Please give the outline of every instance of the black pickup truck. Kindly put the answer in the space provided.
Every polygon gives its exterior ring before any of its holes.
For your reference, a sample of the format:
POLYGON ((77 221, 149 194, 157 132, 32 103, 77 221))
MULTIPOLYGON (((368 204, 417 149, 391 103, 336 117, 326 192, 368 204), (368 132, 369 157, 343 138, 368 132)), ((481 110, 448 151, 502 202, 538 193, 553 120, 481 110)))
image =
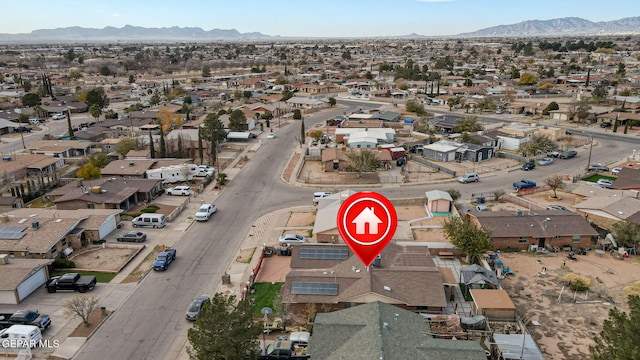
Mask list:
POLYGON ((13 325, 31 325, 39 327, 42 332, 51 325, 51 320, 49 315, 45 315, 41 314, 37 311, 29 310, 19 310, 14 313, 0 313, 0 329, 11 327, 13 325))
POLYGON ((81 293, 83 293, 94 288, 96 284, 96 276, 82 276, 77 273, 67 273, 60 276, 53 277, 49 279, 46 283, 45 287, 49 293, 54 293, 59 290, 67 290, 78 291, 81 293))

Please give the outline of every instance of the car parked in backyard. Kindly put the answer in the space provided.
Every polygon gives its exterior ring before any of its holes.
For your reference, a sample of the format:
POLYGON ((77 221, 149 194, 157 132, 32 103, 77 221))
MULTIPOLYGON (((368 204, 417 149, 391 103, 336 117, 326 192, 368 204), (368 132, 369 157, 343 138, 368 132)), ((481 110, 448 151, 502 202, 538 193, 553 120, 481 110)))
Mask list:
POLYGON ((614 181, 609 179, 599 179, 597 182, 598 185, 604 186, 608 188, 608 187, 612 186, 614 181))
POLYGON ((279 243, 282 244, 298 244, 307 243, 308 241, 309 240, 305 237, 300 235, 294 234, 286 234, 279 237, 279 243))
POLYGON ((555 210, 566 211, 570 212, 571 211, 567 208, 561 205, 556 204, 552 204, 547 206, 547 210, 555 210))
POLYGON ((120 242, 143 242, 146 240, 147 236, 144 232, 136 231, 130 231, 123 233, 117 237, 117 241, 120 242))
POLYGON ((591 171, 599 171, 608 172, 609 170, 609 168, 608 167, 601 164, 591 164, 588 166, 588 170, 591 171))
POLYGON ((209 296, 201 295, 192 300, 192 301, 188 307, 185 317, 187 320, 194 321, 198 319, 201 315, 204 307, 211 302, 209 296))
POLYGON ((187 196, 191 195, 191 190, 189 186, 175 186, 177 187, 172 187, 165 190, 167 191, 165 191, 167 195, 178 195, 187 196))
POLYGON ((545 157, 547 158, 545 158, 538 160, 538 165, 543 166, 549 165, 553 163, 555 161, 551 158, 545 157))

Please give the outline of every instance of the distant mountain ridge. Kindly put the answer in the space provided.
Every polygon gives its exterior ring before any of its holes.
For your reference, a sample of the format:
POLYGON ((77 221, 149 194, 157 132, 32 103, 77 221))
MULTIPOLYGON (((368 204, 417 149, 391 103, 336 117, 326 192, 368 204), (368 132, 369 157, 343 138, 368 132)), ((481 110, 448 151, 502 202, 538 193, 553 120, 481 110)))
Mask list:
MULTIPOLYGON (((152 28, 127 25, 120 28, 109 26, 101 29, 80 27, 76 26, 63 28, 34 30, 30 33, 16 34, 0 34, 0 43, 22 43, 69 42, 73 43, 92 42, 155 42, 188 41, 198 42, 209 41, 256 41, 298 39, 304 38, 292 36, 266 35, 259 32, 241 33, 234 29, 214 29, 206 31, 198 27, 172 27, 152 28)), ((442 35, 437 37, 519 37, 544 36, 639 34, 640 34, 640 17, 631 17, 605 22, 595 22, 575 17, 569 17, 547 20, 531 20, 509 25, 501 25, 456 35, 442 35)), ((394 38, 398 39, 423 38, 428 37, 414 33, 408 35, 396 36, 377 36, 369 38, 394 38)), ((306 39, 321 39, 308 37, 306 39)))
POLYGON ((595 22, 575 17, 568 17, 548 20, 531 20, 509 25, 501 25, 487 28, 468 33, 459 34, 456 36, 465 37, 506 37, 555 36, 580 35, 604 35, 627 34, 636 34, 640 33, 640 17, 631 17, 605 22, 595 22))
POLYGON ((265 35, 258 32, 241 33, 234 29, 227 30, 217 29, 206 31, 198 27, 176 27, 150 28, 127 25, 121 28, 109 26, 102 29, 77 27, 79 26, 62 28, 34 30, 30 33, 18 34, 0 34, 0 42, 7 42, 11 43, 20 42, 89 42, 93 41, 102 42, 108 42, 121 41, 125 42, 140 41, 156 41, 160 42, 173 41, 231 41, 276 39, 280 37, 265 35))

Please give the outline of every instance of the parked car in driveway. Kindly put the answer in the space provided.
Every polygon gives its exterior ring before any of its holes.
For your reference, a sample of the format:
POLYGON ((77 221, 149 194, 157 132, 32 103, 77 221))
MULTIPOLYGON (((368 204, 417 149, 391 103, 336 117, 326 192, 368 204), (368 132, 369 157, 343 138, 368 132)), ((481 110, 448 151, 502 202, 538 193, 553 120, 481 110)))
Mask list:
POLYGON ((57 113, 52 116, 53 121, 54 120, 61 120, 66 118, 65 114, 63 113, 57 113))
POLYGON ((602 122, 600 125, 601 128, 607 128, 612 126, 612 123, 610 122, 602 122))
POLYGON ((618 175, 622 169, 623 168, 617 167, 616 167, 612 169, 611 172, 614 175, 618 175))
POLYGON ((128 232, 122 233, 117 239, 118 242, 143 242, 146 240, 147 236, 144 232, 136 231, 130 231, 128 232))
POLYGON ((561 159, 567 159, 572 158, 576 156, 577 156, 577 152, 573 150, 567 150, 560 154, 559 157, 561 159))
POLYGON ((539 165, 544 166, 552 164, 555 161, 551 158, 547 158, 549 157, 541 159, 538 162, 539 165))
POLYGON ((588 168, 589 171, 599 171, 608 172, 609 170, 609 168, 608 167, 601 164, 590 164, 588 168))
POLYGON ((201 315, 204 307, 205 306, 210 303, 210 297, 203 295, 194 298, 188 307, 185 317, 187 320, 194 321, 198 319, 201 315))
POLYGON ((300 235, 294 234, 286 234, 279 237, 279 243, 282 244, 296 244, 307 243, 308 241, 309 240, 305 237, 300 235))
POLYGON ((189 186, 175 186, 177 187, 173 187, 166 189, 166 194, 169 195, 177 195, 188 196, 191 194, 191 190, 189 186))
POLYGON ((529 162, 522 165, 521 168, 523 171, 527 171, 531 170, 535 168, 535 163, 533 162, 529 162))
POLYGON ((558 157, 562 154, 561 153, 555 150, 553 150, 546 153, 548 154, 546 155, 557 158, 558 157))

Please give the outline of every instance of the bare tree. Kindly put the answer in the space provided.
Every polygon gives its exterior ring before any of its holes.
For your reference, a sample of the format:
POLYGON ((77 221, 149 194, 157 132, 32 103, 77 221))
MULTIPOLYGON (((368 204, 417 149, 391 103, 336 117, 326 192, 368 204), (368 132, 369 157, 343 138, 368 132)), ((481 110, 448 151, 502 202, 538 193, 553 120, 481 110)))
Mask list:
POLYGON ((377 158, 374 152, 370 151, 367 149, 362 149, 359 152, 354 150, 349 151, 346 155, 348 159, 351 166, 357 173, 358 178, 360 178, 362 172, 373 171, 380 167, 381 162, 377 158))
POLYGON ((491 193, 494 195, 494 200, 496 201, 500 201, 503 196, 505 195, 505 191, 501 189, 497 189, 499 190, 495 190, 491 193))
POLYGON ((561 189, 565 187, 562 176, 558 174, 555 174, 546 179, 545 180, 546 184, 552 189, 554 194, 553 198, 557 198, 557 194, 556 191, 557 189, 561 189))
POLYGON ((87 296, 76 296, 66 301, 63 305, 64 311, 64 315, 67 317, 73 317, 71 318, 79 317, 81 318, 85 326, 90 327, 89 318, 90 314, 98 307, 99 299, 94 296, 89 297, 87 296))

